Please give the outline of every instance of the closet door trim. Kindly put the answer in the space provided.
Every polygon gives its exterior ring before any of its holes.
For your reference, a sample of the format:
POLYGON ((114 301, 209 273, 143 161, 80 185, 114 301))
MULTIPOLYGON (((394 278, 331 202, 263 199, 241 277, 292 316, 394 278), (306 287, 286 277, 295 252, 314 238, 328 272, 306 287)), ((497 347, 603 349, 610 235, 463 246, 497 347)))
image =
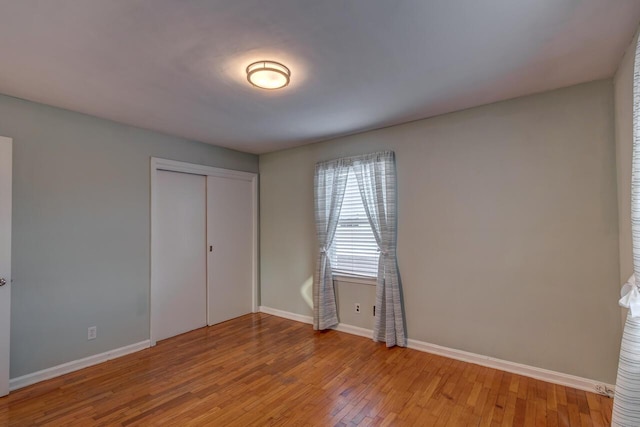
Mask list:
POLYGON ((154 203, 157 199, 157 187, 156 178, 158 170, 187 173, 205 176, 211 176, 229 178, 251 182, 252 194, 252 298, 252 310, 255 314, 258 310, 258 213, 258 174, 189 163, 185 162, 152 157, 150 167, 150 183, 151 187, 150 210, 150 263, 149 267, 150 273, 149 318, 149 326, 151 347, 156 344, 152 323, 151 300, 157 287, 154 275, 154 254, 158 252, 154 244, 154 235, 157 236, 157 231, 154 227, 154 213, 157 208, 154 203))

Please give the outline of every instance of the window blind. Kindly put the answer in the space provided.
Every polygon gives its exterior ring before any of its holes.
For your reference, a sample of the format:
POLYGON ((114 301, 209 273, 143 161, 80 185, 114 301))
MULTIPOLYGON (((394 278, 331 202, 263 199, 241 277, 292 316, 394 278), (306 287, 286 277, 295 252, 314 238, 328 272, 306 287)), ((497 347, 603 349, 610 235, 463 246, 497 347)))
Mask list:
POLYGON ((379 250, 365 211, 360 194, 356 177, 354 171, 349 171, 345 194, 333 244, 330 255, 332 267, 334 274, 340 274, 365 277, 377 277, 378 269, 379 250))

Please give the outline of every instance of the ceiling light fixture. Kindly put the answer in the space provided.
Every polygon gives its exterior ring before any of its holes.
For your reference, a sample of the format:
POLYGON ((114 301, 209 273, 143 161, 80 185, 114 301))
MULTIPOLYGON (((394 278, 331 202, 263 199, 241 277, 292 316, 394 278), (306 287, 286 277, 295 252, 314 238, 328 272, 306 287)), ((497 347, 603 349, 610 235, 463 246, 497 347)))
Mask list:
POLYGON ((290 81, 291 71, 285 65, 272 61, 258 61, 251 64, 246 68, 247 80, 254 86, 259 88, 271 90, 283 88, 288 85, 290 81))

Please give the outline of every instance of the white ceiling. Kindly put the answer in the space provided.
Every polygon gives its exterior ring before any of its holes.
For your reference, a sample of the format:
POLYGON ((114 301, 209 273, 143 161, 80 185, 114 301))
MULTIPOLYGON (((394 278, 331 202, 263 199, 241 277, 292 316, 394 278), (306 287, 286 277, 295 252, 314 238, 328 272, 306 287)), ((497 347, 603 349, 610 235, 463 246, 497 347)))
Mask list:
POLYGON ((0 93, 60 107, 187 138, 254 153, 261 153, 432 116, 514 97, 612 76, 640 21, 640 1, 634 0, 263 0, 0 0, 0 93), (282 62, 292 69, 291 85, 279 92, 269 92, 250 87, 243 70, 250 62, 267 58, 282 62))

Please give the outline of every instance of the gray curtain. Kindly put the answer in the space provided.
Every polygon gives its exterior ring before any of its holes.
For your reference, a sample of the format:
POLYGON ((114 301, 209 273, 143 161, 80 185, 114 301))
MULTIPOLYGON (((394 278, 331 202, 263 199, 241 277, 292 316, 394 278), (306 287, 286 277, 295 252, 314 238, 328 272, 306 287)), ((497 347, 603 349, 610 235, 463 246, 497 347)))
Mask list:
POLYGON ((355 173, 366 213, 380 251, 378 270, 376 296, 376 313, 373 340, 385 342, 388 348, 396 345, 405 347, 407 343, 404 325, 404 316, 396 254, 397 226, 396 179, 395 156, 393 152, 388 151, 352 158, 353 169, 355 173))
POLYGON ((322 330, 330 328, 338 324, 337 309, 329 252, 334 239, 346 187, 350 162, 341 159, 333 161, 318 163, 315 170, 314 186, 315 194, 315 210, 316 228, 319 248, 313 288, 313 326, 315 330, 322 330))
POLYGON ((631 202, 632 235, 634 274, 629 281, 623 288, 620 305, 629 309, 622 339, 615 391, 612 421, 612 426, 640 426, 640 292, 635 278, 640 278, 640 39, 636 48, 634 72, 633 93, 633 134, 631 202))

